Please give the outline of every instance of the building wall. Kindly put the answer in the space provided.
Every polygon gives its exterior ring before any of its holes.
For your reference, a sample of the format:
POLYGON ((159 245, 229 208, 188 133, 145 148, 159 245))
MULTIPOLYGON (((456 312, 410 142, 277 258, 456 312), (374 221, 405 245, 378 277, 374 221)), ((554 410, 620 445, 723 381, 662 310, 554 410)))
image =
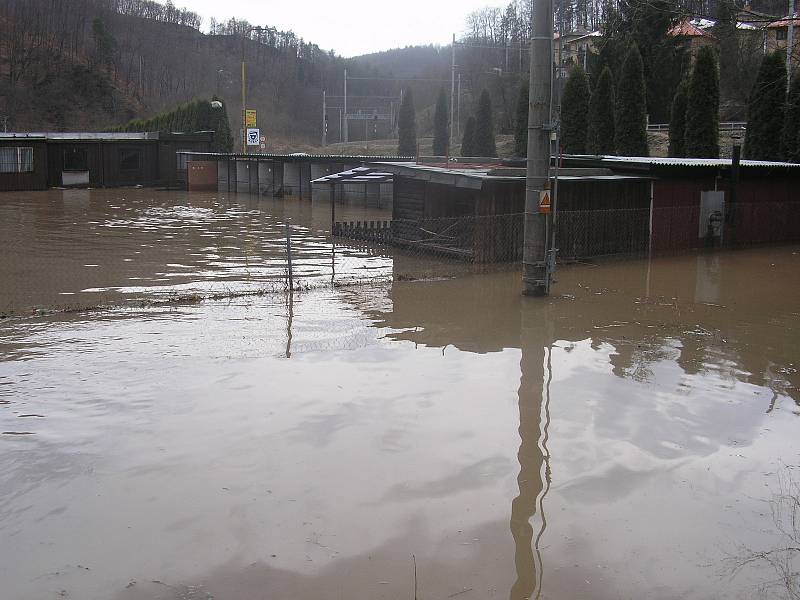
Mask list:
POLYGON ((44 140, 19 139, 0 140, 0 147, 6 148, 11 147, 33 147, 33 171, 24 173, 0 173, 0 191, 42 190, 47 188, 47 148, 44 140))

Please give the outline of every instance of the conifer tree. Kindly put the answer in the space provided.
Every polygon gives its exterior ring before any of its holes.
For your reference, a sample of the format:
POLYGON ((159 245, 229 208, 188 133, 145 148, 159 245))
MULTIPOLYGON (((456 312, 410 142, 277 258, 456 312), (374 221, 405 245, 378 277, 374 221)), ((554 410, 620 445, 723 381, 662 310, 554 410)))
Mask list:
POLYGON ((630 156, 648 156, 646 100, 643 65, 641 55, 636 44, 631 44, 626 55, 623 63, 617 90, 615 117, 615 144, 617 152, 621 155, 630 156))
POLYGON ((416 117, 412 91, 411 89, 406 89, 398 116, 398 131, 399 135, 398 156, 416 156, 417 152, 416 117))
POLYGON ((690 78, 687 96, 685 146, 686 156, 704 158, 719 158, 719 105, 720 101, 719 82, 719 72, 714 50, 711 46, 704 46, 698 52, 690 78))
POLYGON ((592 154, 605 155, 614 154, 615 144, 615 129, 614 116, 615 98, 613 76, 610 68, 606 65, 598 79, 596 87, 591 97, 589 105, 589 118, 587 142, 588 152, 592 154))
POLYGON ((523 81, 519 91, 515 123, 514 150, 515 157, 527 157, 528 129, 529 103, 529 81, 523 81))
POLYGON ((789 91, 782 138, 782 149, 784 160, 792 162, 800 162, 800 74, 793 77, 789 91))
POLYGON ((582 66, 576 65, 571 70, 564 88, 561 111, 561 144, 564 152, 568 154, 585 154, 587 145, 588 113, 590 98, 590 92, 587 78, 582 66))
POLYGON ((479 100, 475 121, 474 150, 477 156, 492 157, 497 157, 494 131, 491 99, 487 90, 483 90, 479 100))
POLYGON ((445 156, 448 154, 449 146, 448 104, 444 90, 440 90, 435 109, 434 118, 434 127, 433 154, 436 156, 445 156))
POLYGON ((225 103, 215 96, 211 101, 220 101, 222 105, 220 108, 211 108, 211 129, 215 132, 213 148, 214 152, 231 152, 233 149, 233 136, 231 130, 225 103))
POLYGON ((685 80, 680 83, 673 99, 670 122, 669 135, 669 146, 668 155, 671 157, 687 157, 685 143, 688 84, 685 80))
POLYGON ((475 135, 476 121, 474 117, 470 116, 466 121, 461 148, 461 156, 466 157, 476 156, 475 147, 475 135))
POLYGON ((781 140, 784 126, 787 80, 786 70, 782 51, 778 50, 766 55, 762 61, 755 84, 751 93, 748 108, 748 124, 746 132, 744 152, 747 159, 778 161, 782 159, 781 140))

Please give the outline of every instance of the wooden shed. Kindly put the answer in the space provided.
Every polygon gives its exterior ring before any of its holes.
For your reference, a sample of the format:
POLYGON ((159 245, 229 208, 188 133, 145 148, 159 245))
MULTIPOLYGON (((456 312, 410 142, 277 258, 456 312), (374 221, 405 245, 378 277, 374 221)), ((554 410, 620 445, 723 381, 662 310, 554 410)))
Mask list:
POLYGON ((565 158, 565 164, 573 167, 608 168, 618 174, 636 174, 653 178, 652 247, 656 253, 667 253, 703 247, 711 242, 716 245, 728 245, 800 241, 800 164, 743 160, 736 165, 729 159, 662 158, 571 156, 565 158))
POLYGON ((6 134, 0 133, 0 191, 19 190, 42 190, 47 188, 47 147, 45 135, 29 134, 6 134))
MULTIPOLYGON (((392 232, 394 243, 410 245, 479 262, 503 262, 521 260, 524 233, 523 218, 525 203, 525 169, 501 164, 452 163, 444 164, 377 163, 375 167, 394 173, 394 190, 392 232)), ((651 180, 647 175, 618 175, 607 169, 590 169, 563 169, 558 180, 559 213, 563 218, 559 225, 560 239, 568 249, 567 256, 589 256, 619 253, 648 248, 651 180), (620 228, 615 211, 628 211, 632 209, 640 215, 623 235, 611 234, 620 228), (594 221, 578 228, 579 219, 587 220, 587 211, 596 211, 594 221)))

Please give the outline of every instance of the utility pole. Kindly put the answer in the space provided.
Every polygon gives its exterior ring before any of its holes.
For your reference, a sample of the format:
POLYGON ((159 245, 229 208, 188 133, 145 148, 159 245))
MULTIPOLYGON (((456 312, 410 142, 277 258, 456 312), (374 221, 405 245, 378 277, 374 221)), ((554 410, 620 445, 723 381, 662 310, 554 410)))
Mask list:
POLYGON ((243 149, 243 154, 248 154, 246 114, 247 108, 247 89, 246 91, 247 81, 246 52, 246 43, 249 38, 250 33, 254 31, 260 34, 264 29, 260 26, 250 28, 242 33, 241 78, 242 90, 241 88, 242 110, 241 116, 242 120, 241 138, 243 149))
POLYGON ((322 109, 322 145, 324 148, 327 144, 327 123, 326 100, 326 92, 327 91, 323 90, 322 109))
POLYGON ((542 296, 549 294, 552 254, 547 252, 547 215, 539 212, 540 196, 549 190, 550 150, 550 134, 552 126, 553 31, 554 27, 553 0, 536 0, 533 10, 530 61, 530 98, 528 122, 527 173, 524 222, 523 279, 525 295, 542 296))
POLYGON ((455 49, 456 45, 456 37, 453 33, 452 44, 451 77, 451 92, 450 115, 450 122, 449 141, 448 148, 452 146, 453 140, 455 119, 454 121, 455 111, 455 89, 456 67, 456 53, 455 49))
POLYGON ((344 69, 344 122, 343 126, 344 132, 343 134, 344 138, 344 142, 349 142, 348 129, 347 106, 347 71, 348 70, 344 69))
POLYGON ((462 87, 461 72, 458 75, 457 91, 456 114, 456 118, 455 122, 456 128, 456 143, 461 138, 460 125, 462 87))
POLYGON ((794 22, 796 7, 795 0, 789 0, 789 16, 787 38, 787 57, 786 61, 787 69, 787 73, 789 84, 791 84, 792 74, 792 66, 794 39, 794 22))

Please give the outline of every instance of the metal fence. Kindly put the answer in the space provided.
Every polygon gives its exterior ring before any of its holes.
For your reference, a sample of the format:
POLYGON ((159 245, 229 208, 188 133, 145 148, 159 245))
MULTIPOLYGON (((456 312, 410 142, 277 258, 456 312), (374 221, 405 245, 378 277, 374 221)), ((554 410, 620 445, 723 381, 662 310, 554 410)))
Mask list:
MULTIPOLYGON (((298 215, 282 217, 238 209, 193 227, 186 224, 190 217, 202 222, 203 214, 151 208, 148 217, 120 222, 110 219, 94 228, 92 236, 82 235, 59 247, 59 236, 47 238, 40 253, 30 251, 29 234, 8 229, 0 275, 5 283, 0 292, 0 315, 24 314, 39 310, 67 310, 256 295, 295 289, 421 279, 445 278, 496 270, 519 269, 522 259, 524 219, 522 214, 396 220, 342 221, 332 224, 311 219, 300 225, 298 215)), ((729 210, 713 239, 702 237, 704 215, 699 207, 560 211, 553 224, 559 261, 588 260, 608 256, 673 254, 704 247, 800 241, 800 202, 740 204, 729 210)))

